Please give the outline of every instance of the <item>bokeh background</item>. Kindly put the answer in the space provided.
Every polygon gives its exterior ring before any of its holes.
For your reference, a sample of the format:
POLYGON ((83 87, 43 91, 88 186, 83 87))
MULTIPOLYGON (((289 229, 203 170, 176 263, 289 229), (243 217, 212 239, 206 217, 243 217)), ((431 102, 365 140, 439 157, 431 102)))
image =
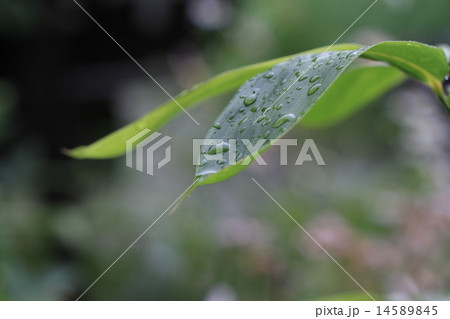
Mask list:
MULTIPOLYGON (((293 129, 288 138, 314 138, 328 166, 277 166, 278 150, 271 150, 263 156, 271 165, 264 167, 252 166, 231 180, 196 190, 173 215, 162 218, 82 299, 87 300, 279 300, 368 299, 359 289, 249 178, 254 177, 368 290, 379 299, 408 300, 450 299, 450 149, 449 145, 450 115, 427 88, 411 80, 344 122, 322 130, 293 129)), ((1 0, 0 11, 0 300, 75 300, 193 180, 191 138, 202 138, 232 95, 212 99, 191 113, 202 124, 198 127, 183 113, 161 131, 172 138, 172 161, 151 177, 126 167, 124 158, 100 161, 74 160, 61 155, 61 148, 87 144, 136 119, 168 98, 71 0, 1 0)), ((370 4, 370 0, 243 0, 78 0, 172 95, 217 73, 233 68, 332 43, 370 4)), ((431 44, 450 43, 450 1, 381 0, 339 41, 369 44, 385 40, 416 40, 431 44)))

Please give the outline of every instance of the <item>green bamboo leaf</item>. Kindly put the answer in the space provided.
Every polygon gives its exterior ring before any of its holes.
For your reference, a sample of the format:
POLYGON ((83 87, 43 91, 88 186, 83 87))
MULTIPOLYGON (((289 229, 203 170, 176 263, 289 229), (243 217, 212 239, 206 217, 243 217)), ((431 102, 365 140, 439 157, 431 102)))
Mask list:
MULTIPOLYGON (((174 101, 169 100, 138 120, 114 132, 87 146, 78 147, 72 150, 63 150, 67 155, 79 159, 104 159, 116 157, 122 155, 126 152, 126 141, 146 128, 156 132, 160 129, 182 111, 174 101)), ((267 70, 276 64, 286 61, 300 54, 295 54, 239 68, 225 72, 197 85, 190 89, 182 92, 175 97, 176 101, 186 109, 189 109, 204 101, 224 93, 235 90, 251 77, 267 70)), ((335 50, 341 50, 356 49, 361 46, 354 44, 341 44, 330 47, 324 47, 304 52, 303 54, 319 52, 323 52, 328 49, 335 50)))
POLYGON ((373 46, 355 50, 335 51, 297 56, 288 61, 276 65, 270 70, 256 76, 245 83, 223 111, 205 138, 224 141, 214 146, 203 145, 201 149, 201 161, 196 171, 197 185, 210 184, 226 180, 243 170, 253 161, 256 154, 248 150, 246 144, 256 145, 261 139, 265 140, 259 151, 260 155, 271 146, 270 140, 278 139, 295 126, 311 108, 325 93, 345 70, 360 56, 389 63, 415 78, 419 79, 431 87, 443 101, 447 100, 442 83, 449 70, 445 54, 441 49, 414 42, 386 42, 373 46), (228 153, 220 160, 209 160, 206 156, 219 153, 228 153), (230 147, 230 143, 236 143, 235 147, 230 147))
POLYGON ((305 127, 321 127, 335 124, 347 118, 372 101, 381 96, 401 83, 405 80, 406 76, 403 72, 393 67, 385 66, 378 66, 374 67, 364 67, 353 69, 340 76, 324 95, 307 114, 302 120, 300 124, 305 127))
POLYGON ((447 103, 448 96, 444 90, 442 83, 444 79, 449 73, 449 68, 445 52, 441 49, 416 42, 409 42, 399 41, 397 42, 384 42, 368 48, 362 57, 366 58, 386 62, 402 70, 414 78, 420 80, 429 86, 446 105, 450 107, 447 103))

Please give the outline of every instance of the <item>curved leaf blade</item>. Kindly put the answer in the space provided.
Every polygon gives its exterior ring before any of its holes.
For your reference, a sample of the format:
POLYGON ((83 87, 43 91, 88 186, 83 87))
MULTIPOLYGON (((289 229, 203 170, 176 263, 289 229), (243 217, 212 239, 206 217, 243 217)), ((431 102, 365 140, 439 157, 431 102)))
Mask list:
POLYGON ((260 140, 265 140, 260 152, 267 150, 270 146, 270 140, 276 140, 297 124, 303 116, 319 99, 345 69, 362 54, 364 49, 352 51, 333 51, 322 54, 302 55, 277 65, 270 70, 251 79, 242 86, 216 121, 220 129, 213 126, 207 134, 206 139, 219 139, 229 144, 236 143, 236 148, 228 151, 223 160, 208 160, 206 154, 210 155, 215 146, 203 145, 201 151, 202 155, 200 164, 197 168, 196 176, 199 180, 198 185, 214 183, 225 180, 245 168, 244 163, 253 161, 252 155, 245 144, 245 140, 250 141, 252 145, 256 145, 260 140), (249 104, 252 99, 256 100, 249 104))
MULTIPOLYGON (((141 118, 87 146, 81 146, 71 150, 63 150, 67 155, 79 159, 102 159, 113 158, 122 155, 126 152, 126 141, 134 136, 141 131, 146 128, 157 132, 182 111, 174 101, 170 100, 141 118)), ((286 61, 299 54, 279 58, 263 62, 242 67, 222 73, 183 92, 176 96, 175 100, 186 109, 190 109, 199 103, 219 95, 235 90, 251 77, 267 70, 276 64, 286 61)), ((355 44, 341 44, 330 47, 324 47, 310 50, 303 53, 325 52, 327 49, 338 50, 347 50, 360 48, 360 46, 355 44)))
POLYGON ((391 41, 389 42, 383 42, 368 48, 361 57, 386 62, 402 70, 414 78, 420 80, 429 86, 438 96, 446 104, 447 96, 443 88, 442 82, 449 72, 449 67, 444 50, 417 42, 409 41, 391 41))
POLYGON ((280 139, 284 134, 298 123, 301 119, 331 86, 347 67, 355 61, 359 56, 387 62, 410 75, 423 81, 431 87, 441 98, 445 97, 441 82, 449 71, 444 52, 440 49, 414 42, 385 42, 374 46, 354 50, 337 52, 333 51, 320 54, 303 55, 277 65, 270 70, 251 79, 242 86, 219 117, 214 126, 209 131, 205 139, 217 139, 229 144, 236 143, 236 147, 228 151, 228 155, 220 160, 207 160, 206 154, 214 153, 217 146, 203 146, 201 150, 201 161, 196 171, 199 185, 210 184, 226 180, 241 171, 254 160, 254 153, 250 152, 245 144, 246 141, 255 146, 261 139, 265 140, 263 145, 259 150, 260 155, 270 147, 270 140, 280 139))

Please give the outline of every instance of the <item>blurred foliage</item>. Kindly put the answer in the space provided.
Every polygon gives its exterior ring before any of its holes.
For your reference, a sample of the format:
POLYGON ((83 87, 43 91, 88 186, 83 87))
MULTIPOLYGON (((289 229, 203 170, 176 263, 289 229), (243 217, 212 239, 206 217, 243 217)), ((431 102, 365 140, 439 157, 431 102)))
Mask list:
MULTIPOLYGON (((449 118, 433 95, 416 82, 408 83, 343 124, 321 130, 296 129, 289 137, 314 138, 327 164, 326 168, 307 165, 301 167, 276 165, 279 154, 275 151, 266 152, 267 167, 252 166, 240 176, 208 188, 200 188, 171 216, 164 216, 83 298, 95 300, 229 300, 309 300, 350 293, 345 299, 359 298, 355 284, 299 230, 249 179, 254 176, 371 293, 385 299, 445 299, 450 297, 449 247, 450 211, 449 118)), ((214 107, 194 111, 193 116, 204 125, 197 127, 181 116, 161 132, 173 137, 173 161, 152 178, 125 167, 123 158, 112 161, 74 161, 62 156, 59 148, 86 144, 135 119, 167 98, 72 1, 8 1, 0 1, 0 39, 4 55, 0 75, 0 299, 13 300, 76 299, 192 181, 191 146, 188 136, 202 137, 230 96, 208 102, 214 107)), ((348 0, 312 0, 260 1, 192 0, 188 1, 94 0, 80 2, 172 95, 220 71, 332 43, 372 1, 348 0)), ((384 40, 414 40, 430 43, 450 43, 449 0, 420 1, 416 0, 381 0, 339 42, 373 43, 384 40)))

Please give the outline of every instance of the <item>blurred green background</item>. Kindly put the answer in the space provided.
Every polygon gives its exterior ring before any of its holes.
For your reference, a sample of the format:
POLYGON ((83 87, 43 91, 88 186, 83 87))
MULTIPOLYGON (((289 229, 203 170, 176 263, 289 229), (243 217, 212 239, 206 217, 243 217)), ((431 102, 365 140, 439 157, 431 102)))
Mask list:
MULTIPOLYGON (((87 300, 281 300, 368 299, 359 289, 251 180, 253 176, 369 291, 379 299, 406 300, 450 299, 450 149, 449 145, 450 115, 427 88, 411 80, 341 124, 320 131, 297 128, 287 135, 292 138, 314 138, 328 166, 277 166, 278 150, 271 150, 264 155, 269 167, 254 166, 224 183, 198 188, 172 216, 164 216, 82 299, 87 300)), ((212 100, 191 112, 201 125, 197 127, 184 113, 161 132, 172 137, 172 161, 152 177, 126 167, 124 158, 105 161, 79 161, 66 158, 59 149, 86 144, 141 116, 168 98, 86 15, 72 0, 1 0, 0 5, 0 40, 3 59, 0 68, 0 300, 74 300, 193 182, 192 138, 202 138, 231 95, 212 100)), ((228 69, 330 44, 371 4, 372 0, 245 0, 164 0, 82 0, 78 1, 173 95, 211 76, 228 69)), ((380 0, 339 42, 370 44, 385 40, 415 40, 431 44, 450 43, 449 0, 380 0)))

